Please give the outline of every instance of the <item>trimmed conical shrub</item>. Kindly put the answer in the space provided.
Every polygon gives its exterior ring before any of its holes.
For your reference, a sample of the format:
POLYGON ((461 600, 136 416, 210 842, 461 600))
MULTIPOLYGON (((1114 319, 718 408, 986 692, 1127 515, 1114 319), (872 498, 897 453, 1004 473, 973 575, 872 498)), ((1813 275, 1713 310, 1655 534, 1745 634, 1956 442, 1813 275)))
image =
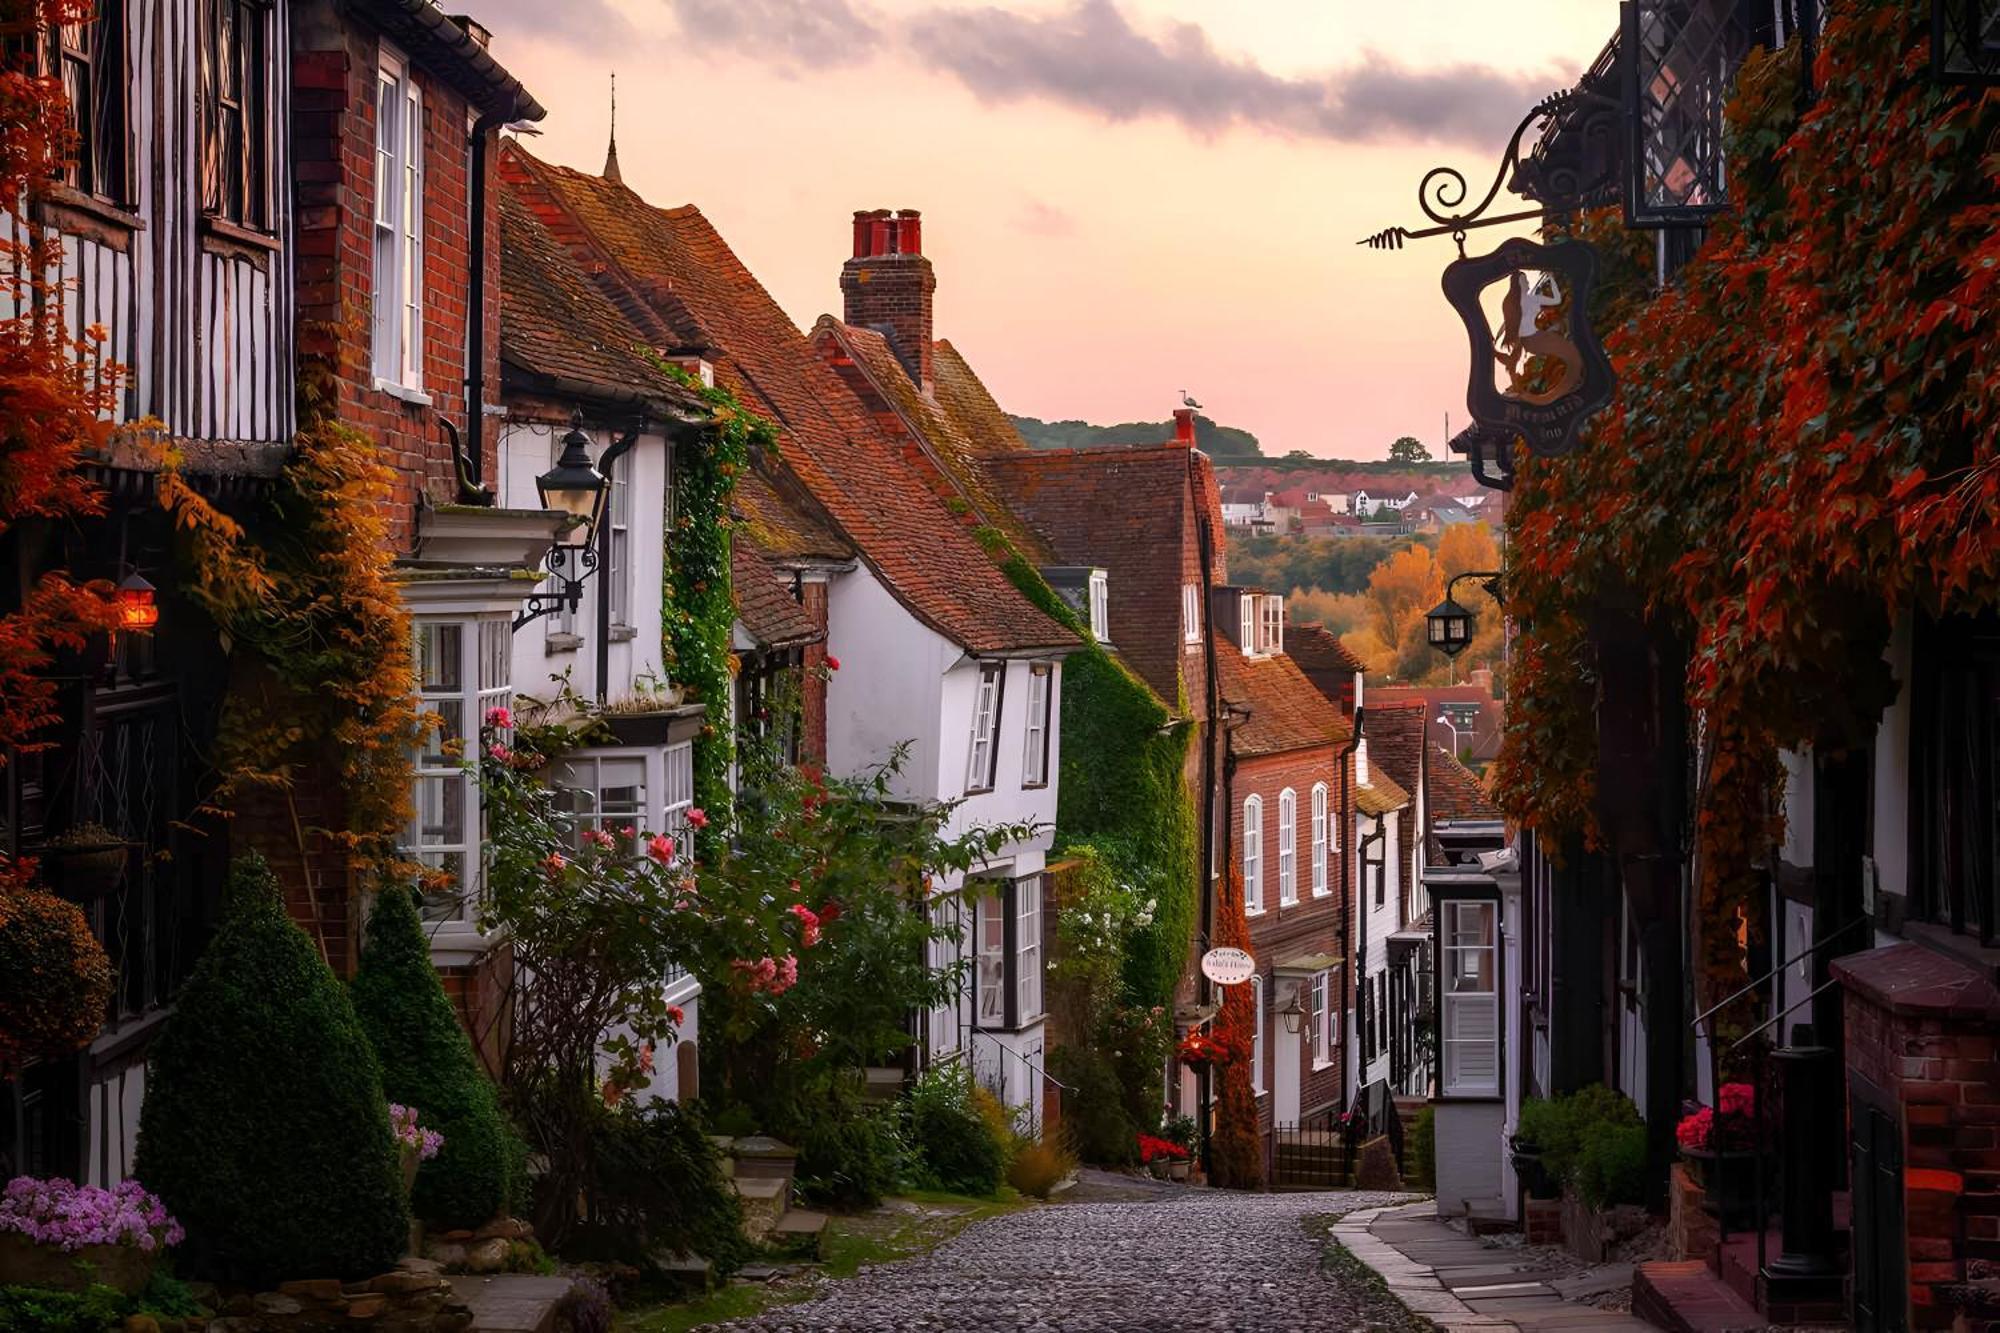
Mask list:
POLYGON ((408 1242, 408 1214, 378 1066, 345 991, 308 938, 285 914, 275 881, 262 858, 253 854, 236 860, 223 919, 150 1055, 135 1174, 184 1225, 188 1237, 176 1260, 184 1274, 256 1284, 303 1277, 359 1277, 393 1268, 408 1242))
POLYGON ((411 1198, 412 1211, 426 1222, 446 1228, 475 1228, 508 1209, 519 1164, 525 1151, 501 1109, 497 1089, 481 1067, 431 961, 414 891, 394 886, 378 896, 351 991, 356 1012, 381 1066, 387 1100, 417 1109, 421 1126, 441 1132, 445 1140, 438 1155, 420 1167, 411 1198))

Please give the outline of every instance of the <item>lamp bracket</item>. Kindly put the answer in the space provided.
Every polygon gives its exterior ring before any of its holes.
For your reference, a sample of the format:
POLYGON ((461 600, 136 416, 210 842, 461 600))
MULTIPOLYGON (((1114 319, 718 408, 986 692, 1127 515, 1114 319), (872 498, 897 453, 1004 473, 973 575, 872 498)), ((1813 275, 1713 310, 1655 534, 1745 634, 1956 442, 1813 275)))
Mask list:
POLYGON ((588 544, 574 546, 559 544, 550 547, 545 563, 549 573, 559 582, 553 591, 531 593, 511 623, 511 629, 516 632, 536 619, 563 611, 573 614, 580 608, 584 579, 599 566, 599 558, 594 545, 588 544), (572 577, 567 573, 573 560, 578 572, 572 577))

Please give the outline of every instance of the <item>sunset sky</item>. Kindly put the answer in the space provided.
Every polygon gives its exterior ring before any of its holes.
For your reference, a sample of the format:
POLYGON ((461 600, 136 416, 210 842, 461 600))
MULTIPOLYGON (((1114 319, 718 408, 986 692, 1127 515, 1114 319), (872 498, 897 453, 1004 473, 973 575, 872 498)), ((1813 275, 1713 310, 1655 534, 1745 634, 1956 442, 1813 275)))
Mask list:
POLYGON ((697 204, 801 326, 840 306, 837 282, 855 208, 920 207, 938 279, 936 330, 964 352, 1008 411, 1048 418, 1164 419, 1184 386, 1220 421, 1256 432, 1266 452, 1378 458, 1396 435, 1416 434, 1438 451, 1445 411, 1463 424, 1464 338, 1436 288, 1451 243, 1441 237, 1392 254, 1356 247, 1356 238, 1396 223, 1418 224, 1415 185, 1430 165, 1457 164, 1483 193, 1511 128, 1536 98, 1573 81, 1612 33, 1617 9, 1605 0, 1005 0, 472 0, 472 13, 494 31, 494 51, 551 111, 532 150, 563 164, 599 170, 606 145, 608 75, 618 72, 618 141, 624 180, 657 205, 697 204))

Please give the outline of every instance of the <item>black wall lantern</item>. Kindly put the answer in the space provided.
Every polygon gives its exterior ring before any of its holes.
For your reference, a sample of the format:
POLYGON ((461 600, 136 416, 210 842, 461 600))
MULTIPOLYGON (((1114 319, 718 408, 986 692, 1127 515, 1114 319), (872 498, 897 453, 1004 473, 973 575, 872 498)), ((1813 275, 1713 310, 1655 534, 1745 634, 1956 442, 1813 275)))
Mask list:
POLYGON ((1458 583, 1466 579, 1482 580, 1488 593, 1497 599, 1500 593, 1500 575, 1498 571, 1462 572, 1448 583, 1444 600, 1426 614, 1427 640, 1431 647, 1454 659, 1469 646, 1477 623, 1472 613, 1453 598, 1452 593, 1458 583))
POLYGON ((563 450, 554 467, 537 478, 536 484, 543 508, 566 514, 572 521, 545 558, 548 571, 559 582, 555 592, 531 594, 512 623, 515 630, 536 619, 565 609, 573 614, 580 606, 584 579, 599 563, 593 539, 608 490, 606 479, 590 461, 588 437, 583 434, 579 414, 562 440, 563 450))
POLYGON ((2000 86, 2000 0, 1931 0, 1931 57, 1933 78, 1940 83, 1988 87, 2000 86))

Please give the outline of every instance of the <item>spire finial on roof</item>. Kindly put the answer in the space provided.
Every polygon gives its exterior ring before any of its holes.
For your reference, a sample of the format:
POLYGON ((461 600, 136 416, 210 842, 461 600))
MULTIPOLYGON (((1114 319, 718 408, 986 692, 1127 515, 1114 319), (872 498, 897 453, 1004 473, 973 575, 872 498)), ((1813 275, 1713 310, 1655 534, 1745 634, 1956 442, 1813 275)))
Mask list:
POLYGON ((610 129, 607 155, 604 168, 601 174, 603 179, 616 183, 623 184, 618 161, 615 136, 616 124, 616 78, 614 70, 610 76, 610 129))

